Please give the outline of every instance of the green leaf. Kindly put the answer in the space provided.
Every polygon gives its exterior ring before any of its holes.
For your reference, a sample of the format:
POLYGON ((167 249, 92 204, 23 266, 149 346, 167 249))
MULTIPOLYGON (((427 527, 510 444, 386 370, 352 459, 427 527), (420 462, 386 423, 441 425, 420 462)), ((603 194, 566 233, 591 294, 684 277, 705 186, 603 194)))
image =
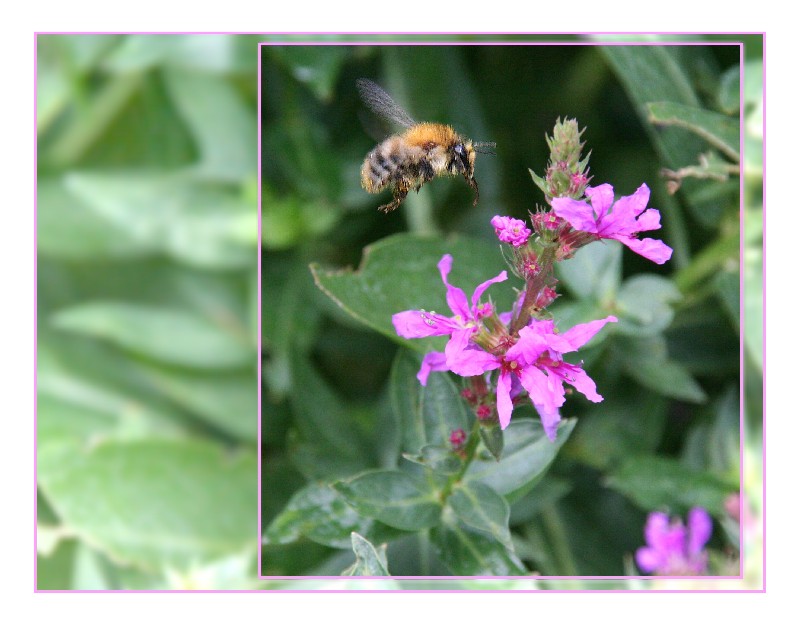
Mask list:
POLYGON ((117 562, 151 570, 173 567, 185 569, 198 562, 207 561, 252 548, 255 529, 257 474, 254 455, 227 456, 215 445, 197 441, 145 440, 125 443, 111 440, 89 447, 69 442, 48 444, 38 450, 37 473, 41 490, 64 524, 83 541, 102 551, 117 562))
POLYGON ((197 372, 171 369, 166 367, 141 363, 140 368, 144 376, 149 379, 154 390, 163 394, 187 409, 196 417, 241 440, 255 442, 258 437, 258 422, 257 387, 254 382, 256 375, 255 370, 246 373, 237 371, 225 372, 218 370, 211 372, 197 372))
POLYGON ((498 425, 482 426, 479 427, 479 435, 486 448, 497 461, 500 461, 502 456, 504 445, 504 437, 502 429, 498 425))
POLYGON ((352 547, 356 557, 356 562, 342 573, 342 575, 355 576, 389 576, 388 565, 386 554, 387 545, 385 544, 377 548, 366 539, 354 531, 352 534, 352 547))
POLYGON ((53 590, 68 590, 77 588, 73 584, 76 550, 79 544, 75 539, 61 540, 54 552, 45 555, 37 552, 36 569, 36 589, 40 591, 53 590))
POLYGON ((37 349, 37 447, 66 440, 87 441, 112 436, 122 439, 153 436, 182 436, 181 415, 155 393, 147 391, 147 384, 143 383, 136 366, 123 355, 108 345, 89 342, 83 338, 57 339, 49 331, 40 331, 37 349))
POLYGON ((37 252, 44 255, 70 259, 107 258, 118 258, 144 256, 153 253, 153 246, 150 241, 135 238, 124 228, 96 212, 84 201, 70 191, 59 178, 40 176, 37 183, 37 252))
POLYGON ((613 328, 620 333, 639 336, 659 334, 670 325, 674 316, 672 305, 682 299, 681 294, 673 282, 665 278, 654 275, 637 275, 625 281, 621 288, 617 297, 615 310, 618 314, 619 323, 613 328))
POLYGON ((642 385, 655 391, 662 395, 701 404, 706 398, 705 392, 683 365, 668 359, 667 344, 662 335, 648 337, 636 338, 619 337, 612 346, 612 352, 625 372, 642 385))
POLYGON ((740 67, 736 65, 731 67, 722 74, 717 97, 717 102, 721 110, 728 114, 738 114, 740 106, 740 67))
POLYGON ((254 248, 243 238, 242 229, 248 227, 255 233, 258 224, 257 207, 244 201, 220 184, 199 181, 188 174, 143 173, 127 171, 119 173, 71 173, 64 178, 66 187, 71 193, 107 222, 125 230, 129 238, 141 245, 146 245, 155 252, 159 250, 192 265, 205 268, 228 269, 252 266, 255 260, 254 248))
MULTIPOLYGON (((494 245, 466 238, 423 238, 408 234, 397 234, 383 239, 365 248, 361 265, 357 271, 324 269, 313 263, 310 267, 318 286, 344 310, 353 317, 375 330, 420 352, 443 349, 442 338, 426 338, 405 341, 398 337, 391 320, 393 314, 406 310, 423 309, 451 315, 445 301, 445 290, 437 266, 443 255, 449 253, 454 257, 453 270, 449 277, 450 283, 462 288, 469 297, 477 286, 506 269, 501 255, 494 245)), ((487 293, 500 311, 511 309, 515 293, 509 283, 503 283, 490 288, 487 293)))
POLYGON ((360 514, 377 519, 395 528, 414 531, 431 527, 438 524, 441 510, 436 491, 420 476, 397 471, 373 471, 334 484, 334 488, 344 496, 347 501, 360 514))
POLYGON ((650 122, 656 125, 665 126, 671 126, 683 128, 699 136, 733 160, 739 162, 739 131, 738 120, 722 114, 696 107, 673 102, 649 102, 647 106, 650 122))
POLYGON ((697 108, 701 103, 692 85, 692 79, 686 65, 696 59, 686 57, 680 46, 655 45, 651 46, 624 46, 603 46, 598 49, 606 58, 634 104, 652 140, 668 167, 676 168, 695 159, 705 144, 700 138, 688 141, 685 131, 679 128, 665 128, 658 132, 647 121, 647 103, 659 101, 673 102, 697 108))
POLYGON ((420 454, 415 455, 404 453, 403 458, 415 463, 422 465, 439 473, 447 475, 457 473, 461 468, 463 463, 453 452, 450 448, 439 446, 433 446, 429 445, 422 448, 420 454))
POLYGON ((134 70, 141 70, 160 65, 218 73, 229 72, 255 72, 257 64, 256 49, 261 37, 255 36, 213 34, 166 35, 156 34, 135 34, 127 36, 124 40, 105 61, 104 68, 110 71, 125 73, 134 70))
MULTIPOLYGON (((304 537, 328 547, 347 548, 351 546, 351 534, 357 532, 371 537, 386 538, 390 531, 370 518, 361 516, 346 502, 344 497, 327 483, 311 483, 293 495, 286 507, 270 524, 264 532, 262 541, 263 545, 281 545, 295 542, 304 537)), ((265 494, 270 491, 268 485, 265 494)))
POLYGON ((257 125, 255 116, 242 97, 227 80, 220 76, 181 70, 166 70, 164 74, 165 83, 172 99, 191 132, 200 154, 200 161, 196 166, 198 175, 203 178, 234 182, 242 182, 252 177, 257 167, 257 152, 253 147, 253 137, 257 136, 257 125))
POLYGON ((133 352, 166 363, 204 369, 240 367, 254 365, 256 355, 247 335, 237 334, 238 327, 230 325, 229 319, 210 319, 190 312, 140 305, 111 302, 94 302, 70 307, 51 316, 53 325, 58 328, 104 339, 133 352))
POLYGON ((509 551, 513 551, 509 526, 510 509, 505 499, 490 487, 478 481, 471 481, 455 488, 449 497, 447 503, 453 510, 456 516, 467 526, 487 533, 505 546, 509 551))
POLYGON ((552 442, 548 439, 540 422, 521 418, 511 422, 504 432, 505 447, 502 459, 498 462, 492 457, 475 457, 467 472, 463 482, 468 483, 477 481, 489 486, 512 502, 526 493, 543 477, 551 463, 575 426, 575 420, 562 420, 559 425, 556 441, 552 442))
POLYGON ((444 564, 453 574, 463 576, 512 576, 529 575, 521 561, 498 540, 465 527, 455 517, 451 517, 431 531, 431 538, 436 554, 444 564))
POLYGON ((390 377, 390 393, 395 414, 399 422, 403 436, 403 450, 412 455, 418 455, 425 446, 449 447, 450 434, 458 428, 469 429, 470 415, 456 385, 447 374, 437 373, 429 375, 427 386, 422 387, 416 377, 419 366, 419 358, 401 349, 395 360, 390 377))
POLYGON ((619 289, 622 275, 622 245, 614 242, 599 242, 585 246, 578 250, 573 258, 556 264, 556 272, 559 279, 578 299, 590 299, 597 302, 612 300, 615 294, 619 289))
POLYGON ((734 485, 724 482, 708 472, 698 471, 672 459, 655 456, 633 457, 608 476, 607 485, 627 497, 642 509, 648 511, 665 507, 674 511, 683 512, 694 506, 702 506, 712 514, 720 516, 724 511, 724 502, 727 497, 738 490, 738 483, 734 485))

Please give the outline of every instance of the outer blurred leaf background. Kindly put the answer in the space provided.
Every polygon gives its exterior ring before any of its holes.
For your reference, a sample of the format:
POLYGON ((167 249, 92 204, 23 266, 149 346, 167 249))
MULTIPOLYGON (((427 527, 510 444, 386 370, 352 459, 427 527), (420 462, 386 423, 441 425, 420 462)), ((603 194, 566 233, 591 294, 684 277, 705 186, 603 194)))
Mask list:
MULTIPOLYGON (((528 565, 550 575, 625 575, 625 559, 642 543, 641 530, 649 500, 635 477, 663 460, 676 480, 695 472, 730 484, 738 481, 738 180, 685 180, 678 194, 670 197, 659 171, 695 165, 708 143, 684 129, 648 123, 645 102, 673 100, 735 117, 739 49, 693 45, 647 56, 599 46, 268 46, 262 47, 262 527, 280 514, 303 486, 393 461, 397 432, 387 411, 386 386, 397 344, 343 313, 315 287, 307 265, 358 266, 364 246, 398 232, 461 234, 491 242, 488 220, 496 213, 522 217, 542 199, 526 169, 543 170, 547 157, 544 135, 560 115, 579 118, 592 159, 594 183, 610 182, 624 195, 646 180, 664 220, 663 238, 677 250, 671 265, 658 271, 628 254, 622 261, 623 276, 649 272, 670 278, 682 294, 664 333, 615 336, 606 370, 590 369, 606 399, 601 410, 574 411, 579 425, 545 481, 511 508, 513 533, 528 565), (418 119, 444 120, 475 140, 497 141, 497 157, 481 157, 477 169, 482 201, 476 209, 462 180, 435 180, 388 217, 374 210, 383 198, 364 194, 357 181, 360 162, 375 142, 353 86, 361 75, 380 81, 418 119), (682 84, 664 87, 666 74, 682 84)), ((289 581, 256 582, 257 137, 257 36, 39 36, 37 45, 38 215, 38 310, 37 394, 39 588, 291 588, 289 581)), ((747 442, 760 466, 761 288, 760 37, 748 37, 745 124, 745 311, 747 442)), ((281 544, 263 546, 261 572, 268 575, 338 575, 357 561, 350 539, 334 539, 313 524, 281 544)), ((391 574, 419 575, 419 544, 376 532, 374 544, 389 538, 388 567, 391 574)), ((581 315, 580 277, 561 277, 574 285, 563 312, 581 315)), ((680 503, 669 478, 658 502, 680 503)), ((745 484, 760 501, 758 469, 745 484)))

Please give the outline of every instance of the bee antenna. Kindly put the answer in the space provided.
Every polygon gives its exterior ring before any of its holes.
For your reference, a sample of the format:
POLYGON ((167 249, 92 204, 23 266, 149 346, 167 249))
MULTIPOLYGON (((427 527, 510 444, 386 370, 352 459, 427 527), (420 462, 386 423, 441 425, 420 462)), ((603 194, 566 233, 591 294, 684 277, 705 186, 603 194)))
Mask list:
POLYGON ((476 152, 491 155, 496 155, 495 149, 497 144, 494 142, 476 142, 472 144, 476 152))

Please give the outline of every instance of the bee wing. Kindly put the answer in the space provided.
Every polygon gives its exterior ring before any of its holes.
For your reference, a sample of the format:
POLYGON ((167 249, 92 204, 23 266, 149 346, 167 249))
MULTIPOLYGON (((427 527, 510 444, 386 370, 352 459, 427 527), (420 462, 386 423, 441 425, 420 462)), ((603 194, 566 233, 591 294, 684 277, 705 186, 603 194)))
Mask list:
POLYGON ((380 116, 404 127, 410 127, 417 124, 391 97, 388 93, 375 83, 367 79, 361 78, 356 81, 357 87, 362 100, 374 113, 380 116))

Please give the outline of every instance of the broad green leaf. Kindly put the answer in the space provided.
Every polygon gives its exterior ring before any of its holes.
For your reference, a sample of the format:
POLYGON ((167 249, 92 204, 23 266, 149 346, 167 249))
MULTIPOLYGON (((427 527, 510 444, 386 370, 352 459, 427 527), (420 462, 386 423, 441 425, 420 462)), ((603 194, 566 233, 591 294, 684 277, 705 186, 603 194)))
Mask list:
POLYGON ((513 551, 509 526, 510 511, 508 504, 504 498, 490 487, 478 481, 472 481, 456 487, 448 499, 447 503, 461 521, 468 526, 486 533, 504 545, 509 551, 513 551))
POLYGON ((171 97, 187 126, 191 132, 200 154, 200 160, 197 164, 196 174, 203 179, 216 179, 233 182, 242 182, 252 177, 257 167, 257 153, 253 146, 253 137, 257 135, 257 125, 255 115, 232 85, 222 77, 183 70, 169 70, 164 73, 167 88, 171 97))
POLYGON ((93 302, 67 308, 53 315, 52 320, 54 326, 61 329, 105 339, 128 350, 164 363, 202 369, 230 368, 252 366, 255 361, 255 350, 249 342, 249 336, 238 334, 238 327, 229 323, 228 319, 210 319, 191 312, 116 302, 93 302))
POLYGON ((681 300, 681 294, 671 280, 655 275, 637 275, 625 281, 617 294, 615 313, 620 321, 613 328, 620 333, 639 336, 659 334, 670 325, 674 316, 673 305, 681 300))
POLYGON ((504 438, 502 430, 498 424, 487 426, 480 425, 479 430, 479 435, 485 447, 497 461, 501 460, 504 447, 504 438))
POLYGON ((457 429, 468 430, 471 416, 457 386, 446 373, 434 373, 430 375, 426 386, 422 386, 416 378, 420 358, 401 349, 396 358, 391 372, 390 385, 390 394, 395 415, 400 424, 403 437, 403 448, 409 455, 418 455, 424 447, 449 448, 450 434, 457 429))
POLYGON ((738 271, 734 272, 719 272, 714 279, 714 286, 717 295, 733 326, 737 332, 739 331, 740 313, 740 278, 738 271))
POLYGON ((738 114, 740 106, 740 66, 734 66, 725 71, 720 78, 720 84, 717 96, 717 103, 722 111, 729 114, 738 114))
POLYGON ((336 483, 335 488, 359 514, 374 518, 398 529, 413 531, 432 527, 438 523, 441 511, 436 491, 431 488, 425 479, 419 476, 397 471, 373 471, 336 483))
MULTIPOLYGON (((347 548, 351 547, 351 533, 357 532, 370 538, 383 539, 391 535, 390 530, 378 524, 372 519, 359 515, 331 485, 324 483, 312 483, 303 488, 293 496, 283 511, 272 521, 263 534, 262 544, 275 545, 293 543, 304 537, 328 547, 347 548)), ((263 494, 269 495, 269 482, 263 494)))
POLYGON ((403 454, 403 458, 415 463, 425 466, 441 474, 455 474, 462 468, 462 461, 453 452, 450 448, 439 446, 433 446, 429 445, 423 447, 419 455, 413 455, 407 453, 403 454))
POLYGON ((151 570, 167 567, 183 568, 252 548, 255 533, 257 473, 254 455, 226 456, 213 444, 195 441, 144 440, 128 442, 108 441, 89 447, 69 442, 50 444, 38 450, 37 474, 41 490, 64 524, 83 541, 102 551, 117 562, 151 570))
POLYGON ((647 106, 650 123, 661 126, 671 126, 683 128, 699 136, 733 160, 739 162, 739 131, 738 118, 732 118, 726 115, 696 107, 673 102, 649 102, 647 106))
POLYGON ((377 548, 366 539, 354 531, 352 534, 352 547, 356 557, 356 562, 342 573, 342 575, 359 576, 389 576, 388 565, 386 554, 387 545, 385 544, 377 548))
POLYGON ((512 576, 529 575, 521 561, 497 539, 467 528, 454 517, 450 517, 446 522, 434 528, 430 534, 434 550, 441 561, 455 576, 512 576))
POLYGON ((58 339, 47 331, 40 331, 37 349, 37 444, 40 449, 45 444, 71 439, 86 441, 112 436, 123 439, 157 436, 183 436, 182 415, 171 405, 149 390, 135 365, 109 345, 93 343, 82 338, 58 339))
POLYGON ((595 302, 602 303, 613 299, 620 286, 621 277, 622 245, 613 242, 597 242, 583 247, 577 251, 574 258, 556 264, 556 273, 560 281, 579 299, 590 299, 595 302))
POLYGON ((225 372, 218 370, 211 372, 198 372, 172 369, 164 366, 157 366, 143 363, 139 365, 145 378, 149 379, 154 390, 161 393, 190 411, 192 415, 241 440, 255 442, 258 434, 257 374, 254 366, 251 372, 225 372))
POLYGON ((644 46, 620 46, 602 46, 599 50, 607 59, 629 96, 666 165, 674 169, 696 159, 696 155, 701 152, 706 143, 699 138, 691 140, 681 128, 664 128, 657 131, 646 121, 647 117, 646 103, 658 101, 673 102, 698 108, 700 102, 692 84, 692 79, 686 65, 693 60, 686 57, 679 46, 660 45, 644 46))
POLYGON ((738 484, 734 485, 727 483, 708 472, 695 470, 673 459, 656 456, 633 457, 608 476, 607 485, 627 497, 641 508, 647 511, 665 507, 677 511, 684 512, 694 506, 702 506, 712 514, 721 515, 724 511, 723 503, 730 494, 738 491, 738 484))
POLYGON ((242 224, 248 224, 254 232, 257 227, 257 207, 244 202, 222 185, 198 181, 188 174, 143 173, 127 171, 120 173, 71 173, 64 178, 66 187, 71 193, 108 222, 125 230, 130 238, 140 244, 148 244, 154 251, 159 250, 192 265, 205 268, 226 269, 252 266, 255 260, 255 249, 242 241, 242 224))
POLYGON ((154 247, 151 242, 131 235, 125 228, 92 210, 85 202, 71 192, 59 178, 41 176, 37 182, 37 252, 45 255, 70 259, 143 256, 153 253, 154 247))
POLYGON ((642 385, 655 391, 662 395, 696 403, 705 402, 706 395, 702 388, 683 365, 668 358, 667 345, 666 341, 661 335, 648 337, 616 339, 612 348, 617 359, 624 371, 642 385))
MULTIPOLYGON (((324 269, 315 264, 310 267, 318 286, 350 315, 377 331, 418 351, 443 350, 442 338, 403 340, 397 336, 391 321, 392 315, 401 311, 421 309, 451 315, 445 301, 446 290, 436 265, 447 252, 453 256, 453 270, 449 277, 450 283, 463 289, 469 298, 477 286, 507 269, 500 253, 493 244, 465 238, 450 238, 446 240, 419 237, 408 234, 397 234, 384 239, 365 248, 361 265, 357 271, 324 269)), ((484 302, 490 297, 499 311, 510 310, 515 295, 512 283, 495 284, 483 295, 484 302)))
POLYGON ((38 553, 36 563, 36 589, 40 591, 55 590, 67 590, 79 588, 73 585, 76 550, 79 544, 75 539, 60 540, 57 548, 53 552, 46 555, 38 553))
POLYGON ((129 72, 133 70, 141 70, 163 65, 167 66, 215 73, 248 71, 254 73, 257 65, 257 45, 260 40, 259 36, 251 36, 216 34, 188 34, 184 35, 134 34, 126 37, 123 41, 104 62, 104 68, 113 72, 129 72))
POLYGON ((522 496, 542 478, 564 443, 570 435, 575 425, 575 419, 563 420, 559 425, 556 441, 552 442, 548 439, 540 422, 536 420, 520 418, 513 421, 504 431, 505 445, 503 456, 499 462, 491 456, 484 457, 479 456, 471 463, 464 480, 465 484, 475 481, 485 484, 512 502, 522 496))

